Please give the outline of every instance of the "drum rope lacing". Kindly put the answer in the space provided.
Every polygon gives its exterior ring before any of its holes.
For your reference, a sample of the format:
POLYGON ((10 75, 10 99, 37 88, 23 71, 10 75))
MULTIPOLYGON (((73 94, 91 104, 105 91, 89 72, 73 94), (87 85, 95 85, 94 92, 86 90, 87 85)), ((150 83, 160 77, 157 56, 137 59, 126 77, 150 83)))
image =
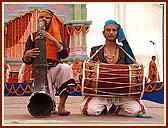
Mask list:
MULTIPOLYGON (((122 86, 118 87, 113 87, 109 88, 101 87, 100 89, 117 89, 128 88, 132 86, 128 86, 120 87, 122 86)), ((92 88, 86 87, 83 88, 89 89, 92 90, 90 89, 96 90, 92 88)), ((137 86, 139 87, 139 84, 134 85, 137 86)), ((97 88, 95 89, 99 89, 100 88, 97 88)))

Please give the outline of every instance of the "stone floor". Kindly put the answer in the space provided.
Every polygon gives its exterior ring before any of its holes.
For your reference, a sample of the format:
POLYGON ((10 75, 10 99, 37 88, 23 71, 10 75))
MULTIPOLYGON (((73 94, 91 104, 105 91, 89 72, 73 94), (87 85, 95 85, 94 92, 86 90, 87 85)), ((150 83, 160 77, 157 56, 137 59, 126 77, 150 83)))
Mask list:
MULTIPOLYGON (((155 118, 142 118, 132 117, 118 116, 114 116, 109 114, 101 116, 87 116, 80 114, 79 105, 82 101, 82 97, 80 96, 72 96, 68 98, 67 102, 66 107, 71 113, 70 115, 65 117, 66 116, 51 115, 50 117, 44 118, 35 118, 31 116, 27 109, 27 105, 29 101, 28 98, 30 97, 26 96, 20 96, 22 97, 14 96, 4 96, 2 100, 2 125, 5 126, 119 126, 165 126, 166 124, 166 117, 165 113, 166 109, 164 104, 160 104, 153 102, 145 100, 142 101, 145 105, 147 109, 147 115, 153 116, 155 118)), ((55 98, 58 104, 60 98, 56 97, 55 97, 55 98)))

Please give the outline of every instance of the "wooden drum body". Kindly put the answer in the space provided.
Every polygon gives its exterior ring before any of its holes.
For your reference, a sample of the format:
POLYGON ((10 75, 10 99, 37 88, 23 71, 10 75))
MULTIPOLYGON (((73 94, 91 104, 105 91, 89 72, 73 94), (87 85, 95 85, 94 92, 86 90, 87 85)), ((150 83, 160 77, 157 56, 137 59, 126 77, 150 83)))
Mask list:
POLYGON ((112 64, 98 63, 84 62, 83 67, 82 89, 82 94, 85 96, 94 96, 113 97, 129 97, 140 98, 142 95, 144 88, 144 68, 142 65, 134 64, 129 65, 119 64, 112 64))

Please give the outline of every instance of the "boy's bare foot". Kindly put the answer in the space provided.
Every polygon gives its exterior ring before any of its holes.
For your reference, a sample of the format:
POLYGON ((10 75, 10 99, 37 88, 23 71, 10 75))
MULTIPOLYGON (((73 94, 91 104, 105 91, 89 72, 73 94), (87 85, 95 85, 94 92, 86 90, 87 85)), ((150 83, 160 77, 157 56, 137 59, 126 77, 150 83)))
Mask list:
POLYGON ((63 116, 67 116, 71 113, 69 111, 66 111, 58 113, 58 115, 63 116))
POLYGON ((59 107, 58 108, 58 115, 63 116, 67 116, 71 113, 68 111, 64 109, 66 108, 59 107))

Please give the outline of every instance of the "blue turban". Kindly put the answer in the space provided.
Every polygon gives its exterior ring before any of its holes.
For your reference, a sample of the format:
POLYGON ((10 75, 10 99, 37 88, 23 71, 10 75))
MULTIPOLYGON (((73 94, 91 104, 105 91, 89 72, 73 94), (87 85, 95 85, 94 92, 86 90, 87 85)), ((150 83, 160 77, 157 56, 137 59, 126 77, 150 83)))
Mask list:
MULTIPOLYGON (((118 33, 117 37, 118 41, 123 43, 123 47, 126 52, 135 60, 135 57, 127 41, 123 30, 121 26, 120 27, 120 23, 119 25, 116 21, 112 20, 109 20, 105 22, 104 28, 109 25, 113 25, 117 27, 118 29, 118 33)), ((126 60, 128 64, 133 64, 132 60, 127 56, 126 55, 126 60)))

